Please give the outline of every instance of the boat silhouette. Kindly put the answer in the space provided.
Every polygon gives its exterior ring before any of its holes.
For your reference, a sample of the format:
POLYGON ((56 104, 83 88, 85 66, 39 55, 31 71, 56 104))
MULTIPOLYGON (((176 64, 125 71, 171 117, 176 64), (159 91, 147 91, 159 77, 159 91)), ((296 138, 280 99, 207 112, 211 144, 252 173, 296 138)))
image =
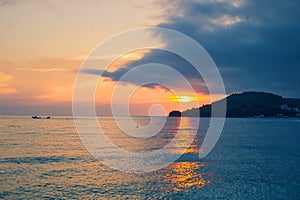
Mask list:
POLYGON ((36 116, 32 116, 32 119, 41 119, 41 117, 34 115, 36 116))
POLYGON ((48 116, 44 118, 43 118, 39 116, 36 115, 32 116, 32 119, 52 119, 50 118, 52 117, 48 116))

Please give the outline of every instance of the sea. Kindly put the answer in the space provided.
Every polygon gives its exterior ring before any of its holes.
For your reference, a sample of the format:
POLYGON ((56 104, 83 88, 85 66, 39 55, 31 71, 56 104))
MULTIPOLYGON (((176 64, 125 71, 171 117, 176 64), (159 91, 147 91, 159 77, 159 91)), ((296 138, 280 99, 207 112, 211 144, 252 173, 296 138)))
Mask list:
MULTIPOLYGON (((137 138, 123 133, 117 126, 113 117, 97 117, 97 120, 112 143, 124 150, 131 152, 149 152, 162 148, 172 140, 176 139, 176 145, 169 149, 169 155, 179 155, 176 160, 161 168, 153 171, 136 173, 123 171, 111 167, 104 163, 87 150, 86 145, 80 138, 72 116, 54 116, 50 119, 33 119, 29 116, 0 115, 0 199, 260 199, 300 199, 300 119, 292 118, 281 119, 269 118, 228 118, 218 141, 210 153, 205 157, 200 159, 198 155, 204 137, 209 126, 210 119, 206 118, 200 119, 200 123, 194 123, 196 119, 184 117, 170 120, 161 117, 157 120, 167 120, 164 126, 157 135, 146 138, 137 138), (196 131, 195 137, 189 145, 183 146, 190 137, 196 131), (174 137, 179 132, 183 136, 179 138, 174 137)), ((149 124, 149 117, 134 117, 133 121, 137 124, 137 129, 149 124)), ((124 160, 119 162, 115 159, 115 165, 122 167, 124 160)), ((111 152, 108 157, 116 156, 117 152, 111 152)), ((89 117, 75 119, 88 121, 89 117)), ((152 163, 151 159, 144 162, 152 163)))

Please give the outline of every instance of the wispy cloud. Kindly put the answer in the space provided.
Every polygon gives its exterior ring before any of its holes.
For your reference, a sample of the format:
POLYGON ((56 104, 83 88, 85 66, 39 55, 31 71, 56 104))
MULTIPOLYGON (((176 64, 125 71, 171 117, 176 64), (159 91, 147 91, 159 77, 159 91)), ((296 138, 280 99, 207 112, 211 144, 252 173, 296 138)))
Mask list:
POLYGON ((9 6, 11 6, 15 4, 17 2, 14 0, 0 0, 0 6, 4 7, 9 6))
POLYGON ((58 11, 58 10, 53 4, 46 0, 42 1, 34 1, 30 0, 32 1, 26 0, 28 1, 16 0, 0 0, 0 5, 1 7, 5 7, 17 5, 21 3, 36 3, 38 5, 45 7, 45 8, 59 16, 61 16, 61 12, 58 11))
POLYGON ((16 68, 16 70, 21 71, 30 71, 41 72, 45 73, 46 72, 64 72, 69 70, 62 68, 35 68, 23 67, 21 68, 16 68))
POLYGON ((15 93, 16 91, 16 89, 10 86, 11 76, 0 71, 0 94, 8 94, 15 93))
POLYGON ((217 25, 225 27, 229 27, 236 24, 241 22, 245 20, 245 19, 241 18, 243 17, 237 16, 224 15, 222 16, 217 18, 211 19, 211 23, 215 25, 217 25))
POLYGON ((41 4, 52 12, 59 16, 61 16, 61 12, 53 5, 49 2, 47 1, 40 1, 41 4))

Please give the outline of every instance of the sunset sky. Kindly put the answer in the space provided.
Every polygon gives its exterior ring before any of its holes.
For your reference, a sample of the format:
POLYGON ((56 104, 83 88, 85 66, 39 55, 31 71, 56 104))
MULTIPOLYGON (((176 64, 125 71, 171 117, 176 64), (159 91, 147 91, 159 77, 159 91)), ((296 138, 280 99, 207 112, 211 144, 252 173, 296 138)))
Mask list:
MULTIPOLYGON (((72 114, 72 94, 74 81, 77 73, 84 73, 90 76, 99 76, 98 72, 94 70, 79 71, 83 61, 96 46, 113 35, 132 29, 146 26, 170 28, 181 32, 191 37, 202 45, 210 55, 217 65, 224 80, 227 94, 251 90, 273 92, 286 97, 300 97, 300 58, 299 54, 300 44, 300 2, 296 0, 272 0, 268 1, 252 0, 221 0, 163 1, 114 0, 110 1, 82 0, 69 1, 65 0, 30 0, 26 1, 18 0, 0 0, 0 44, 1 48, 0 61, 0 114, 58 115, 63 114, 68 115, 72 114)), ((101 115, 110 115, 110 108, 111 92, 117 82, 121 68, 124 73, 137 65, 152 62, 163 63, 179 71, 194 83, 196 95, 186 90, 168 76, 163 76, 160 78, 170 79, 170 84, 180 92, 176 95, 162 87, 143 86, 139 88, 130 100, 130 109, 133 115, 147 115, 149 107, 154 104, 163 104, 166 113, 174 109, 185 109, 212 102, 202 78, 193 73, 192 67, 184 61, 164 52, 146 49, 130 53, 118 58, 112 63, 103 79, 103 85, 97 89, 96 95, 97 113, 101 115)), ((172 45, 168 38, 158 38, 154 35, 149 35, 149 40, 165 46, 172 45)), ((138 86, 133 82, 127 82, 121 87, 125 90, 138 86)), ((118 106, 122 107, 122 98, 117 100, 118 106)), ((156 111, 154 115, 162 115, 162 111, 156 111)), ((106 66, 99 66, 99 70, 104 70, 106 66)))

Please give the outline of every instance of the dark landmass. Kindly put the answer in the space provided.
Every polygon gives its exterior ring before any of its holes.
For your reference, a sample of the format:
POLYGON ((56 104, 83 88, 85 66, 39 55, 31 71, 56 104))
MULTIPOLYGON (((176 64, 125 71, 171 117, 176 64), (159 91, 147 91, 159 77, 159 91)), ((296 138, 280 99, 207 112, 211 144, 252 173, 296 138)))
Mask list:
MULTIPOLYGON (((275 94, 262 92, 245 92, 239 93, 232 94, 225 98, 219 101, 213 102, 213 104, 217 104, 225 100, 227 101, 227 108, 226 117, 239 117, 243 118, 252 117, 256 117, 260 118, 267 117, 300 117, 300 99, 284 98, 281 96, 275 94)), ((203 107, 195 108, 181 112, 181 116, 196 117, 211 117, 211 104, 201 106, 203 107)))
POLYGON ((169 113, 169 117, 181 117, 181 112, 179 111, 172 111, 169 113))

